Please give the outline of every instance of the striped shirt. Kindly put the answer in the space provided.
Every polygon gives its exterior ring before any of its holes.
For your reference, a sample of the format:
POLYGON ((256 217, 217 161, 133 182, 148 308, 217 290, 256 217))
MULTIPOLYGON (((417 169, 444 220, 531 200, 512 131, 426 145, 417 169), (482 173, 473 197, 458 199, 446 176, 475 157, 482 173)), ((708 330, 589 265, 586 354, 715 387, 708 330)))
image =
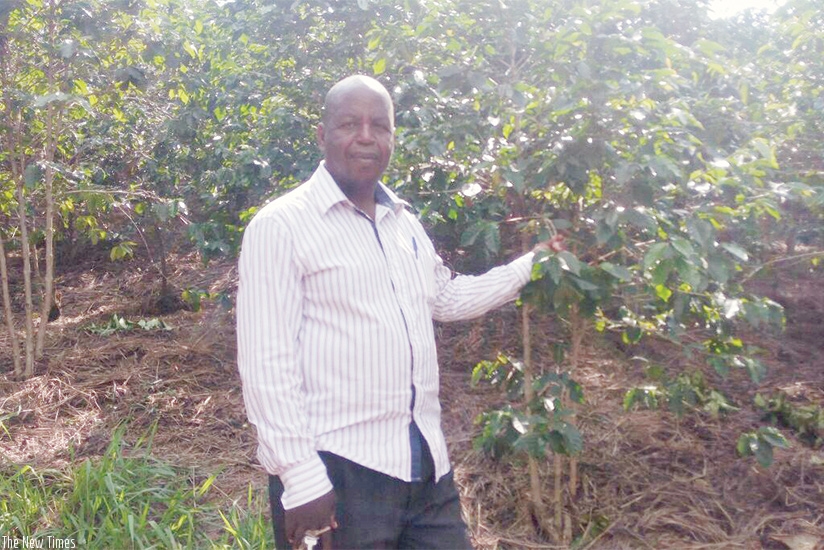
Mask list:
POLYGON ((413 445, 410 436, 413 421, 430 447, 438 480, 450 470, 440 417, 439 384, 433 320, 450 321, 473 318, 515 299, 531 275, 532 253, 479 276, 456 276, 444 265, 419 221, 393 192, 380 183, 375 195, 378 202, 374 222, 349 201, 322 164, 307 182, 261 209, 245 230, 239 265, 240 279, 237 301, 238 362, 248 417, 258 430, 258 459, 269 473, 280 476, 285 487, 282 504, 288 510, 313 500, 333 489, 317 451, 328 451, 376 471, 408 482, 413 479, 413 445))

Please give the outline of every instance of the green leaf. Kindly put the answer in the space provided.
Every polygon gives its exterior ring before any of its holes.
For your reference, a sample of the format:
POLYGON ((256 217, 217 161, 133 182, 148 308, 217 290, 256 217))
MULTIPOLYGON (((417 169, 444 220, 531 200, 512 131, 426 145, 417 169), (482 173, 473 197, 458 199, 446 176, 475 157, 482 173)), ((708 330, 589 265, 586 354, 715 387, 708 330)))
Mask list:
POLYGON ((627 209, 623 214, 623 218, 629 223, 637 227, 654 233, 658 228, 658 224, 655 219, 640 208, 627 209))
POLYGON ((773 463, 773 446, 759 438, 755 442, 754 454, 758 462, 762 467, 767 468, 773 463))
POLYGON ((754 358, 744 357, 742 360, 749 374, 752 381, 757 384, 763 380, 767 373, 767 367, 760 361, 754 358))
POLYGON ((656 295, 664 302, 668 302, 673 293, 669 288, 659 283, 655 288, 656 295))
POLYGON ((649 269, 659 263, 659 262, 670 254, 670 248, 668 243, 653 243, 650 247, 644 257, 643 264, 645 269, 649 269))
POLYGON ((749 258, 747 251, 739 245, 734 243, 721 243, 721 247, 734 256, 744 262, 748 262, 749 258))
POLYGON ((748 456, 752 454, 753 442, 755 435, 748 433, 746 433, 739 436, 736 446, 736 449, 739 455, 743 457, 748 456))
POLYGON ((687 239, 680 237, 673 237, 671 241, 673 248, 681 254, 684 258, 688 260, 694 258, 696 254, 694 249, 691 244, 687 239))
POLYGON ((490 222, 484 227, 483 233, 484 237, 483 241, 485 249, 490 255, 494 255, 498 253, 500 249, 500 232, 497 224, 490 222))
POLYGON ((572 424, 564 422, 559 426, 558 430, 563 439, 565 454, 569 456, 579 454, 583 449, 583 439, 579 430, 572 424))
POLYGON ((140 320, 137 322, 137 326, 146 331, 159 330, 167 331, 171 331, 172 327, 167 324, 163 321, 157 318, 153 318, 148 320, 140 320))
POLYGON ((708 359, 708 361, 718 374, 724 378, 728 376, 730 369, 729 365, 726 359, 722 357, 712 357, 708 359))
POLYGON ((373 65, 373 75, 379 75, 383 74, 386 70, 387 63, 386 58, 382 57, 375 61, 373 65))
POLYGON ((623 401, 623 407, 625 411, 629 411, 634 404, 637 400, 638 394, 640 390, 637 388, 632 388, 626 392, 623 401))
POLYGON ((778 167, 774 148, 770 146, 768 142, 762 138, 755 138, 752 143, 764 159, 768 161, 770 167, 777 169, 778 167))
POLYGON ((561 263, 562 267, 576 275, 580 276, 582 265, 581 263, 575 255, 568 251, 562 251, 555 255, 561 263))
POLYGON ((567 381, 567 386, 569 390, 569 397, 572 402, 580 404, 584 403, 584 397, 583 388, 581 384, 572 380, 567 381))
POLYGON ((689 285, 692 289, 700 292, 706 287, 706 280, 697 267, 684 261, 680 261, 676 263, 676 271, 680 279, 689 285))
POLYGON ((634 326, 629 326, 622 334, 622 339, 626 345, 638 343, 641 339, 643 335, 643 331, 640 327, 634 326))
POLYGON ((189 54, 192 59, 198 59, 198 52, 195 46, 190 42, 184 42, 183 47, 184 51, 189 54))
POLYGON ((602 262, 599 267, 604 271, 622 282, 626 282, 632 280, 632 272, 625 267, 616 265, 609 262, 602 262))
POLYGON ((574 284, 582 291, 598 291, 601 287, 594 283, 585 279, 578 277, 572 276, 571 279, 574 284))
POLYGON ((551 280, 555 285, 559 284, 563 275, 563 268, 561 263, 559 259, 553 255, 544 263, 544 272, 549 276, 551 280))
POLYGON ((694 218, 689 218, 686 223, 687 232, 694 241, 701 245, 702 249, 707 250, 713 245, 715 231, 712 224, 705 220, 694 218))
POLYGON ((773 427, 763 427, 759 429, 759 437, 774 447, 785 449, 790 448, 789 442, 780 431, 773 427))
POLYGON ((730 267, 726 260, 718 256, 713 256, 708 259, 708 274, 719 283, 726 284, 730 277, 730 267))
POLYGON ((564 280, 556 289, 553 295, 553 305, 557 311, 565 311, 573 304, 579 303, 583 300, 583 296, 568 281, 564 280))
POLYGON ((466 229, 462 234, 460 243, 462 247, 468 247, 473 246, 483 231, 484 225, 485 222, 481 221, 482 222, 477 222, 466 229))

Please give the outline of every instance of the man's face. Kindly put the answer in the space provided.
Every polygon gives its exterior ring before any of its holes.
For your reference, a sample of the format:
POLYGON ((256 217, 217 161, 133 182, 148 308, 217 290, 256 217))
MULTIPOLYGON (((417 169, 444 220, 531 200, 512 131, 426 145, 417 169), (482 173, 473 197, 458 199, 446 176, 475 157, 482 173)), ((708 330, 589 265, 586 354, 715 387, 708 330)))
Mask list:
POLYGON ((392 118, 392 110, 389 98, 367 87, 358 86, 342 93, 328 109, 323 123, 319 125, 317 134, 319 146, 324 153, 327 169, 339 185, 346 187, 373 185, 377 182, 387 167, 394 148, 394 124, 392 118))

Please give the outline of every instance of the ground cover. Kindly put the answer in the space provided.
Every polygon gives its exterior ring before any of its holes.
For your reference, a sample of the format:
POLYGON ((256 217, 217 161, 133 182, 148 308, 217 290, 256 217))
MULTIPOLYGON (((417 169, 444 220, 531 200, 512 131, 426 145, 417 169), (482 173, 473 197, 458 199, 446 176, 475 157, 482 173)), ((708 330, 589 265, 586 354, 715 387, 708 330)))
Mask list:
MULTIPOLYGON (((124 498, 87 516, 91 525, 103 518, 143 532, 126 539, 137 548, 162 539, 140 538, 159 525, 181 528, 179 543, 195 547, 261 545, 268 542, 264 473, 256 463, 254 430, 246 422, 235 359, 233 311, 216 301, 205 301, 201 310, 182 309, 160 316, 156 309, 157 273, 138 262, 114 263, 90 258, 81 266, 60 274, 61 314, 51 325, 45 360, 34 377, 24 382, 12 380, 7 342, 0 337, 0 456, 3 484, 29 483, 27 491, 42 487, 44 500, 5 498, 0 530, 14 533, 12 518, 26 518, 38 533, 63 533, 70 529, 57 502, 70 502, 82 467, 96 467, 100 491, 110 490, 122 470, 139 472, 151 500, 124 498), (167 517, 170 502, 187 502, 167 517), (189 521, 192 533, 187 540, 182 529, 189 521)), ((630 350, 607 338, 588 337, 583 365, 575 376, 584 386, 587 402, 577 417, 586 442, 580 465, 581 489, 568 512, 578 548, 668 548, 817 549, 824 539, 824 451, 791 427, 778 425, 793 447, 776 451, 772 467, 763 469, 753 457, 741 458, 735 453, 738 434, 778 422, 754 404, 756 393, 768 398, 782 392, 790 405, 824 406, 824 339, 820 321, 824 312, 824 276, 804 267, 766 273, 750 282, 754 289, 770 296, 786 307, 787 329, 783 334, 753 332, 770 372, 760 386, 754 386, 742 372, 722 380, 699 364, 690 365, 664 343, 651 341, 630 350), (627 390, 647 383, 650 361, 669 371, 701 372, 707 382, 738 409, 715 418, 704 410, 677 415, 660 410, 621 408, 627 390)), ((518 354, 517 311, 513 305, 481 320, 438 326, 445 428, 473 542, 480 548, 558 548, 535 534, 526 505, 528 481, 524 466, 516 461, 495 461, 473 448, 476 415, 503 399, 498 389, 468 384, 472 365, 501 351, 518 354)), ((204 268, 193 255, 176 257, 171 283, 180 290, 189 288, 232 296, 237 277, 233 262, 214 263, 204 268)), ((536 355, 551 369, 549 345, 560 334, 552 319, 539 322, 536 355)), ((549 463, 542 472, 547 494, 553 490, 549 463)), ((88 547, 105 548, 118 543, 89 540, 88 547)), ((114 494, 129 495, 133 483, 114 494)))

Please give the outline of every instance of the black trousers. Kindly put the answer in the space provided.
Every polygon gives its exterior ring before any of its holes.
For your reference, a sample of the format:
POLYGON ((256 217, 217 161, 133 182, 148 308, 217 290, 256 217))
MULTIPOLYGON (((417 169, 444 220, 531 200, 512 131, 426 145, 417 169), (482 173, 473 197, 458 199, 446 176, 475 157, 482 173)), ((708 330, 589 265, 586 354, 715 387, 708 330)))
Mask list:
MULTIPOLYGON (((433 460, 425 443, 423 449, 423 482, 405 482, 364 467, 334 454, 324 452, 318 453, 326 466, 337 497, 336 518, 340 527, 333 532, 333 550, 378 549, 425 549, 472 550, 462 518, 459 498, 451 472, 435 484, 433 460)), ((269 476, 269 492, 275 535, 276 548, 280 550, 292 548, 285 539, 284 512, 281 502, 283 486, 278 476, 269 476)))

